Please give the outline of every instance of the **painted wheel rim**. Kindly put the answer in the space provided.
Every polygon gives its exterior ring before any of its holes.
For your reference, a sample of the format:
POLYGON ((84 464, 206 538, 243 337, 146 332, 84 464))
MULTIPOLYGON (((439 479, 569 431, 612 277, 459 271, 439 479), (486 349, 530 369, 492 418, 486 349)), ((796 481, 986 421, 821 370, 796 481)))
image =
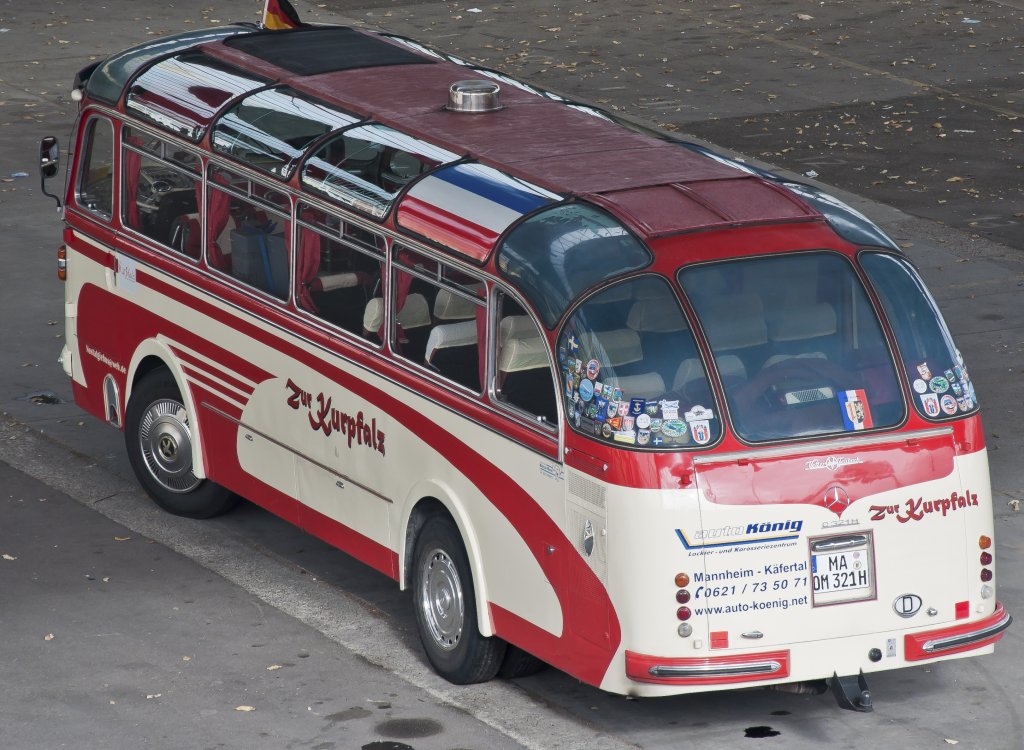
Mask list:
POLYGON ((139 442, 142 456, 150 474, 161 487, 173 493, 187 493, 197 488, 202 481, 192 472, 192 444, 187 412, 181 403, 171 399, 162 399, 151 404, 144 414, 139 427, 139 442))
POLYGON ((464 607, 462 586, 454 562, 446 552, 438 548, 431 552, 421 578, 420 589, 420 604, 426 625, 435 644, 444 650, 449 651, 455 649, 460 642, 464 624, 464 607))

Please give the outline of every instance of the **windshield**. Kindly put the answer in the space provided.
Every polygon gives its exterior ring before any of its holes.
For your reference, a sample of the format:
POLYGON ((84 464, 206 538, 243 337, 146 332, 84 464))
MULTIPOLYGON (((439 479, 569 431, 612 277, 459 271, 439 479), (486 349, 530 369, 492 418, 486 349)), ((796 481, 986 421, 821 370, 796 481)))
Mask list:
POLYGON ((841 256, 826 251, 711 263, 681 270, 678 278, 696 312, 713 353, 735 431, 744 441, 757 442, 895 426, 903 420, 904 406, 896 373, 878 318, 851 264, 841 256))
POLYGON ((645 448, 699 447, 716 441, 721 432, 719 414, 690 328, 666 279, 648 276, 618 283, 588 298, 569 318, 560 335, 558 353, 570 424, 582 433, 603 441, 645 448))
POLYGON ((879 253, 863 253, 860 261, 878 295, 897 340, 908 382, 912 383, 915 409, 924 416, 932 419, 949 417, 973 411, 978 407, 974 388, 960 353, 956 348, 935 304, 923 283, 907 262, 901 258, 879 253))

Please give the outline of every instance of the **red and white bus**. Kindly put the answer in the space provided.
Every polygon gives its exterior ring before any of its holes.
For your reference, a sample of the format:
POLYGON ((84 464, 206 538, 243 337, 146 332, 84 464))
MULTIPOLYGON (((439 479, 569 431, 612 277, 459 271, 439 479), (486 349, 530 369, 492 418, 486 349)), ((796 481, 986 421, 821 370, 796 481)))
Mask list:
MULTIPOLYGON (((392 35, 329 25, 272 32, 242 23, 151 40, 83 70, 74 84, 81 106, 72 144, 59 265, 66 292, 66 344, 61 357, 79 405, 122 431, 139 482, 169 512, 199 518, 223 512, 241 495, 411 588, 426 656, 441 675, 460 684, 527 672, 543 661, 603 690, 643 697, 768 684, 830 682, 842 705, 870 709, 864 674, 990 652, 1011 620, 995 597, 992 509, 985 442, 972 378, 921 278, 897 246, 866 218, 815 188, 787 180, 392 35)), ((58 172, 59 147, 48 137, 42 147, 43 179, 58 172)))

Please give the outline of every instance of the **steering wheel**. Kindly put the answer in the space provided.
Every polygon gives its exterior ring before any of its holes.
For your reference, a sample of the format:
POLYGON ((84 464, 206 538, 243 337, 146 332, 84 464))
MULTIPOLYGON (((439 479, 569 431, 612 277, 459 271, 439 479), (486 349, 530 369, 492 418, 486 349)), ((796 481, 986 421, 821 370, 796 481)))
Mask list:
POLYGON ((835 394, 846 388, 841 383, 849 382, 850 374, 839 366, 823 358, 793 358, 786 359, 764 368, 755 376, 735 390, 732 400, 734 416, 747 428, 744 432, 772 423, 773 433, 781 429, 793 435, 793 430, 788 429, 793 420, 805 421, 808 416, 787 411, 787 407, 797 405, 787 403, 785 394, 829 387, 834 397, 805 403, 809 405, 816 403, 830 403, 836 421, 841 425, 841 416, 835 394))

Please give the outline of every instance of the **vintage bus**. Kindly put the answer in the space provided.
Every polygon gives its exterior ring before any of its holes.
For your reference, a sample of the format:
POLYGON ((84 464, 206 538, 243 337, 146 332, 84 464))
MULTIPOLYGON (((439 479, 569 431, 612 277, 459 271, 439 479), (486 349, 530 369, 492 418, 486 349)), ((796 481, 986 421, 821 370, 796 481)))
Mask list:
MULTIPOLYGON (((865 217, 826 194, 394 35, 332 25, 274 31, 238 24, 154 39, 82 70, 74 84, 80 110, 70 151, 59 274, 65 279, 66 343, 60 358, 80 406, 124 432, 127 451, 141 485, 168 512, 199 518, 225 512, 240 495, 409 587, 426 656, 439 674, 459 684, 528 673, 544 662, 609 692, 649 697, 749 685, 831 686, 845 707, 868 710, 867 673, 992 652, 1011 618, 995 597, 993 522, 985 442, 970 373, 916 270, 896 245, 865 217)), ((59 145, 50 137, 41 146, 43 179, 58 173, 59 145)))

